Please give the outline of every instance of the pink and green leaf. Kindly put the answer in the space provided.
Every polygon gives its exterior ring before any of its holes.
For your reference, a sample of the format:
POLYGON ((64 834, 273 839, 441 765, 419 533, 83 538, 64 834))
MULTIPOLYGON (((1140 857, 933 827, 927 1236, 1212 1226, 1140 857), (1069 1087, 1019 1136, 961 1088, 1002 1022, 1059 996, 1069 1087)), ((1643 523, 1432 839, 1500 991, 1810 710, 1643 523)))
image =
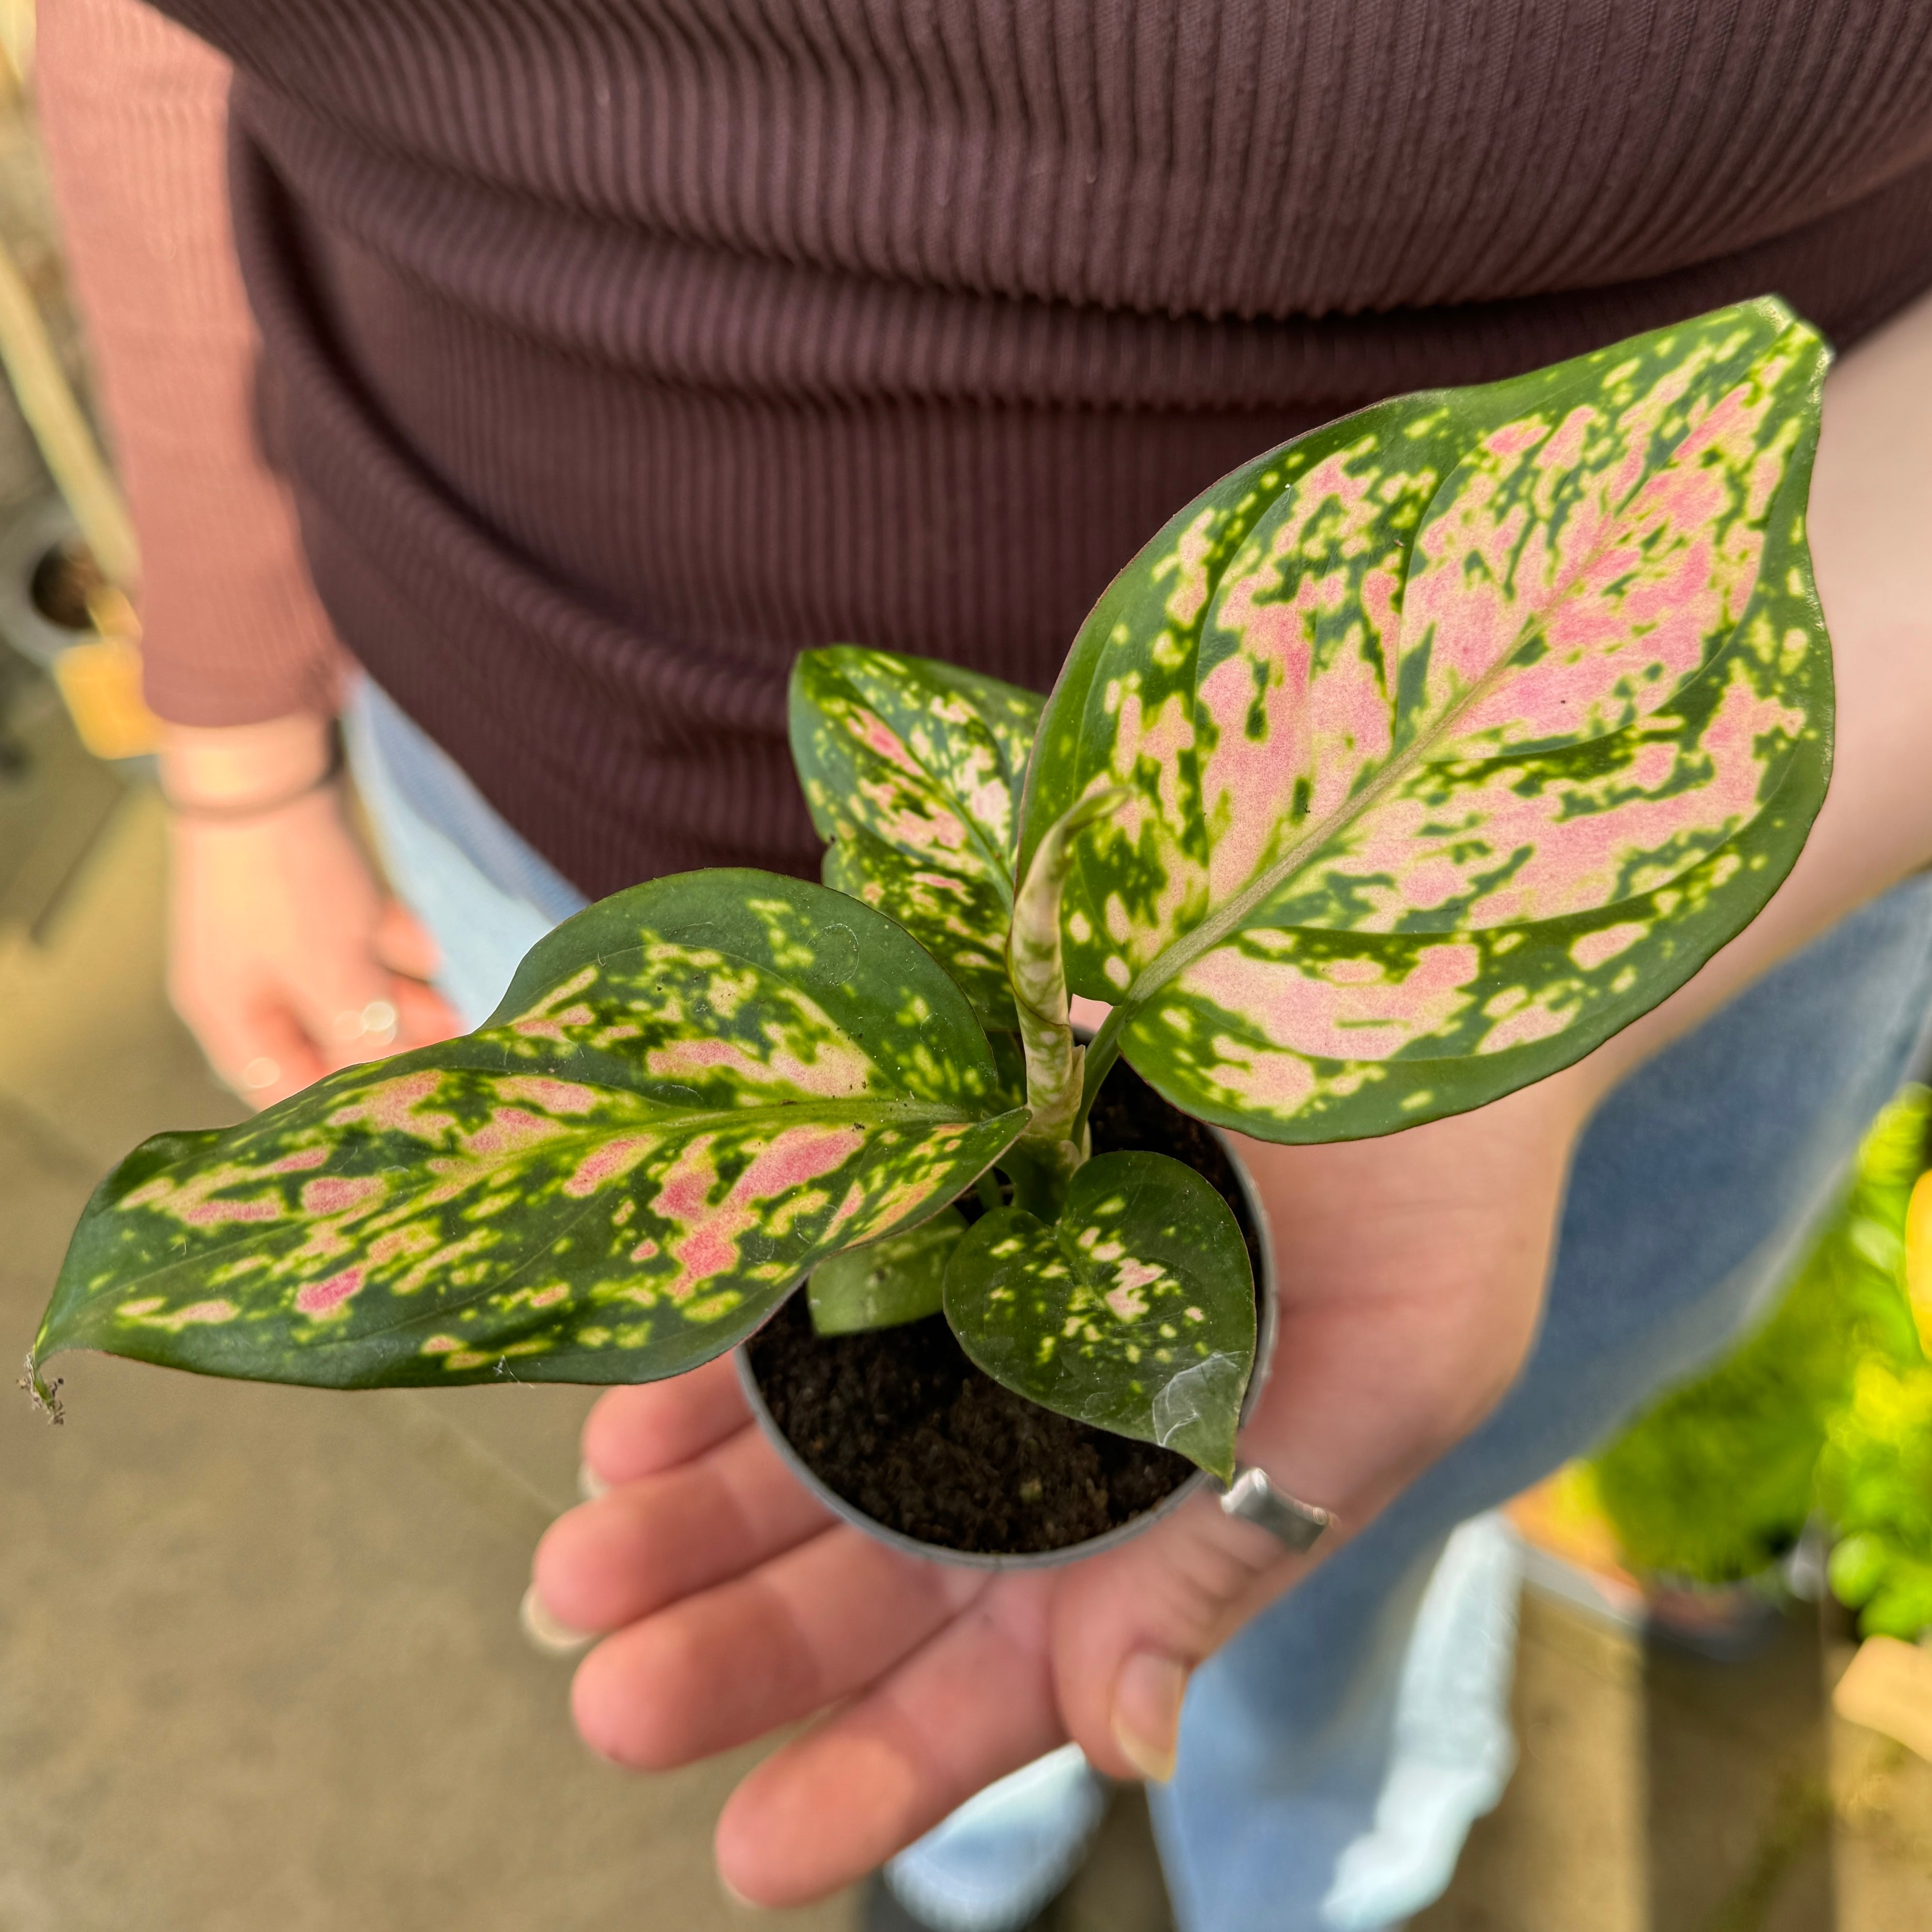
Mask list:
POLYGON ((1251 1268, 1238 1222, 1222 1198, 1192 1169, 1162 1154, 1126 1151, 1096 1156, 1075 1173, 1060 1220, 1052 1225, 1018 1208, 1003 1208, 975 1222, 954 1252, 944 1280, 945 1313, 966 1352, 988 1376, 1033 1402, 1100 1428, 1172 1448, 1224 1479, 1232 1479, 1236 1431, 1255 1354, 1256 1328, 1251 1268))
POLYGON ((615 896, 569 921, 532 950, 496 1013, 472 1035, 338 1074, 231 1130, 158 1137, 136 1150, 96 1192, 76 1234, 36 1345, 37 1359, 81 1346, 216 1374, 342 1387, 514 1378, 603 1382, 651 1380, 696 1366, 742 1340, 820 1260, 912 1226, 945 1207, 1003 1151, 1024 1120, 1004 1102, 986 1040, 958 986, 898 925, 825 888, 756 872, 724 871, 662 880, 615 896))
POLYGON ((1480 1104, 1572 1062, 1671 992, 1754 917, 1793 863, 1822 797, 1831 760, 1832 668, 1803 532, 1826 349, 1810 328, 1771 298, 1728 308, 1507 382, 1395 399, 1312 433, 1246 465, 1181 512, 1108 589, 1084 628, 1043 718, 1024 817, 1027 853, 1076 800, 1124 784, 1136 798, 1080 843, 1062 918, 1072 988, 1115 1005, 1105 1040, 1187 1112, 1277 1140, 1321 1140, 1379 1133, 1480 1104))
POLYGON ((857 828, 826 848, 821 873, 826 886, 857 898, 898 920, 953 975, 987 1026, 1003 1032, 1015 1024, 1011 996, 1006 989, 1004 940, 1011 914, 1010 901, 988 880, 942 871, 884 844, 868 831, 857 828))
POLYGON ((842 645, 802 653, 794 670, 790 693, 790 733, 794 759, 816 828, 829 842, 824 880, 900 920, 955 974, 987 1025, 1010 1030, 1016 1022, 1005 974, 1005 939, 1013 899, 1021 791, 1042 700, 1035 694, 944 664, 842 645))

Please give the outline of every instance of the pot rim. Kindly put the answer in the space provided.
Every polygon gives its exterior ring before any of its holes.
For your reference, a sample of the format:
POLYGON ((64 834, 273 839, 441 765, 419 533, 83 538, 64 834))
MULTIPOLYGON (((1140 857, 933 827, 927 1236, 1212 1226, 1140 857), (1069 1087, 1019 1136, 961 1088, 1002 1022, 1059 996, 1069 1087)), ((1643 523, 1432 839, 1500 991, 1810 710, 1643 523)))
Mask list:
MULTIPOLYGON (((1110 1551, 1138 1536, 1204 1487, 1218 1486, 1209 1472, 1197 1468, 1151 1508, 1098 1536, 1055 1550, 1023 1552, 969 1552, 922 1540, 879 1522, 828 1486, 805 1461, 776 1423, 766 1402, 742 1344, 734 1352, 740 1388, 758 1424, 791 1473, 832 1513, 874 1539, 914 1557, 963 1567, 994 1570, 1049 1568, 1110 1551)), ((1269 1222, 1252 1177, 1227 1133, 1203 1121, 1229 1160, 1257 1231, 1261 1260, 1256 1356, 1240 1413, 1244 1424, 1250 1420, 1271 1372, 1279 1323, 1276 1264, 1269 1222)))

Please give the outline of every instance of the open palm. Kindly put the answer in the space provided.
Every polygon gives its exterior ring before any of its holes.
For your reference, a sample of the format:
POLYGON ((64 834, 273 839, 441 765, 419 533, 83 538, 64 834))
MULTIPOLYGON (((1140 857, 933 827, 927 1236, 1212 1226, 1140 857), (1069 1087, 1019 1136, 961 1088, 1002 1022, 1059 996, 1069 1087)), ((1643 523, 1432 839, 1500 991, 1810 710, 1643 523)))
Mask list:
MULTIPOLYGON (((811 1900, 872 1868, 985 1784, 1072 1737, 1104 1772, 1161 1775, 1168 1768, 1186 1672, 1308 1567, 1200 1495, 1124 1548, 1053 1570, 998 1574, 908 1558, 830 1516, 794 1479, 751 1420, 728 1360, 671 1382, 614 1390, 586 1425, 584 1460, 607 1492, 560 1520, 539 1546, 535 1571, 540 1600, 562 1623, 607 1634, 579 1666, 572 1699, 578 1728, 598 1752, 640 1770, 680 1766, 826 1712, 740 1784, 718 1828, 719 1869, 735 1891, 771 1906, 811 1900)), ((1342 1534, 1360 1526, 1496 1405, 1526 1354, 1540 1308, 1564 1176, 1585 1109, 1586 1087, 1560 1076, 1480 1112, 1376 1142, 1307 1148, 1244 1148, 1268 1204, 1281 1268, 1281 1327, 1274 1378, 1240 1447, 1287 1489, 1337 1510, 1342 1534)))

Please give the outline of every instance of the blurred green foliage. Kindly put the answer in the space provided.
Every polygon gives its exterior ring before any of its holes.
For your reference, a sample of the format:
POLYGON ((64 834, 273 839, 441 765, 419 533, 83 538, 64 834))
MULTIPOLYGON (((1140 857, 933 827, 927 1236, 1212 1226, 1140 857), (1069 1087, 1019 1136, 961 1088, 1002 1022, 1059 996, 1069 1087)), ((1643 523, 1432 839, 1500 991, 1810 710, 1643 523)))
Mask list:
POLYGON ((1874 1358, 1856 1365, 1850 1402, 1831 1418, 1817 1474, 1818 1498, 1822 1511, 1841 1534, 1828 1573, 1834 1595, 1858 1612, 1862 1630, 1911 1640, 1932 1627, 1932 1369, 1923 1361, 1902 1366, 1874 1358))
POLYGON ((1715 1370, 1668 1394, 1594 1461, 1596 1492, 1631 1567, 1654 1574, 1719 1585, 1756 1574, 1790 1546, 1815 1509, 1840 1537, 1828 1571, 1834 1594, 1859 1612, 1863 1630, 1911 1638, 1932 1625, 1932 1376, 1905 1283, 1907 1205, 1926 1159, 1932 1092, 1908 1088, 1876 1121, 1862 1147, 1846 1201, 1811 1250, 1773 1317, 1715 1370))

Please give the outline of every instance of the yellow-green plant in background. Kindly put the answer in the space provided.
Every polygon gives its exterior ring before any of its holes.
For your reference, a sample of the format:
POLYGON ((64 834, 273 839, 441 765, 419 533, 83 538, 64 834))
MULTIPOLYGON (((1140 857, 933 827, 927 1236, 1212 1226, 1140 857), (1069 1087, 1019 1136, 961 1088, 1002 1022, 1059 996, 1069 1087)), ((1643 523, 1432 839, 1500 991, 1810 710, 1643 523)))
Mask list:
POLYGON ((1915 1186, 1924 1169, 1932 1092, 1913 1086, 1886 1110, 1867 1137, 1845 1204, 1814 1246, 1772 1319, 1714 1372, 1667 1395, 1594 1462, 1596 1492, 1630 1564, 1647 1572, 1718 1584, 1757 1574, 1792 1544, 1815 1509, 1840 1537, 1829 1571, 1833 1592, 1860 1613, 1864 1630, 1911 1637, 1932 1624, 1932 1372, 1909 1286, 1907 1231, 1915 1186))
POLYGON ((1831 1420, 1817 1473, 1821 1507, 1843 1534, 1830 1561, 1829 1578, 1834 1594, 1858 1612, 1864 1632, 1912 1638, 1932 1627, 1932 1367, 1923 1360, 1901 1366, 1874 1357, 1856 1365, 1848 1403, 1831 1420))

